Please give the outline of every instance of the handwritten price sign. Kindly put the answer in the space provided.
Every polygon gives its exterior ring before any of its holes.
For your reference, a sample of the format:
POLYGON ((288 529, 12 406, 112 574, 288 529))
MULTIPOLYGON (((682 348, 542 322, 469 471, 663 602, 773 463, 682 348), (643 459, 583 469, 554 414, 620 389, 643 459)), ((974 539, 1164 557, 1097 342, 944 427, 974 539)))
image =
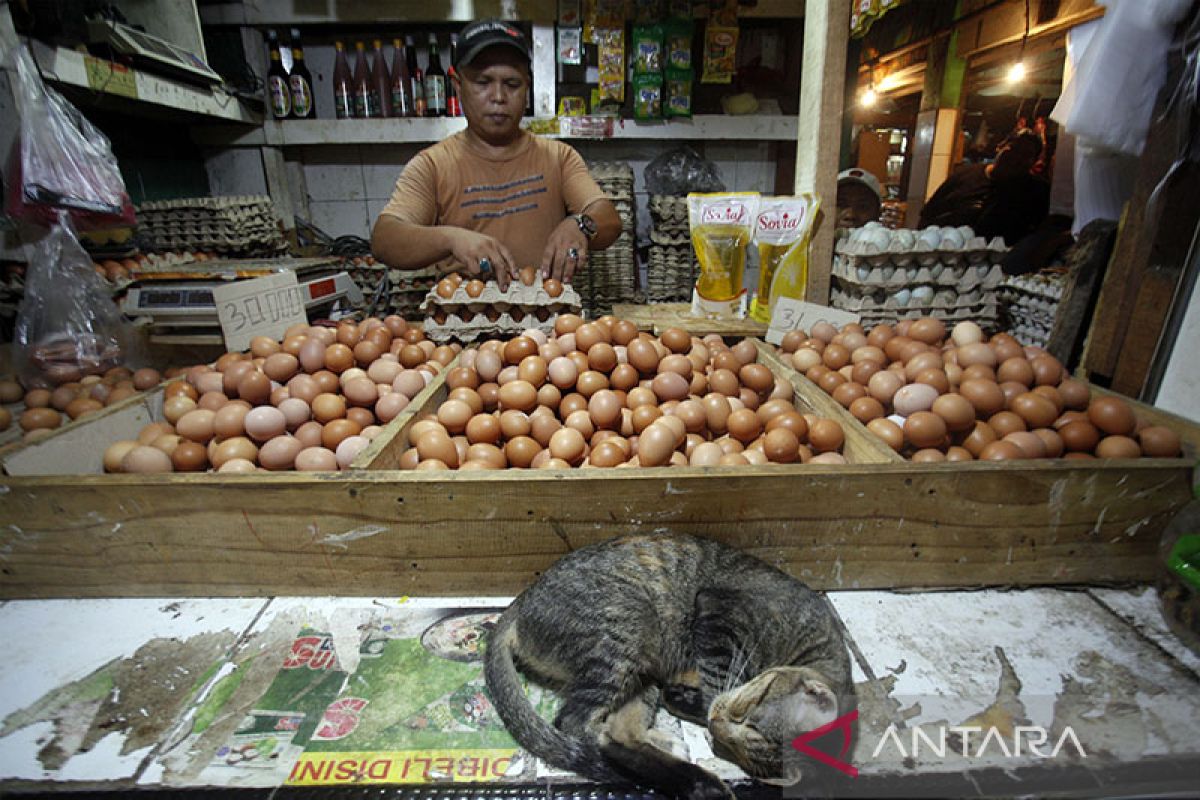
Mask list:
POLYGON ((793 330, 801 329, 811 331, 812 326, 822 321, 829 322, 839 328, 846 324, 859 321, 859 316, 853 313, 812 303, 782 297, 777 299, 765 340, 771 344, 780 345, 785 334, 793 330))
POLYGON ((233 283, 213 290, 213 296, 226 345, 230 351, 246 350, 255 336, 267 336, 280 340, 290 325, 308 323, 303 296, 294 273, 284 272, 275 275, 233 283))

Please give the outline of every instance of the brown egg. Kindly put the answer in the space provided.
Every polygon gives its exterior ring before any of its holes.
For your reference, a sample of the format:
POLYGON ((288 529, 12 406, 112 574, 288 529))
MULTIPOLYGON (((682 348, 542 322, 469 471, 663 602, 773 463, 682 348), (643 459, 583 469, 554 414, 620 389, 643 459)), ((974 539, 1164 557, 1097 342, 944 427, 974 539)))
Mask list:
POLYGON ((285 433, 287 426, 287 420, 283 412, 277 408, 269 406, 261 406, 250 410, 242 421, 247 434, 255 441, 260 443, 285 433))
POLYGON ((642 466, 651 467, 664 465, 669 461, 676 446, 676 438, 675 431, 660 420, 648 426, 639 436, 637 442, 637 453, 639 462, 642 466))
POLYGON ((931 411, 943 419, 948 431, 955 432, 969 431, 973 428, 976 417, 976 412, 974 406, 962 396, 956 393, 947 393, 936 398, 931 407, 931 411))
POLYGON ((978 416, 988 417, 1002 410, 1005 404, 1004 394, 998 385, 993 381, 982 379, 967 379, 964 374, 964 379, 959 386, 959 394, 972 404, 978 416))
POLYGON ((680 354, 688 352, 691 348, 692 342, 690 334, 680 328, 672 327, 664 330, 660 337, 662 344, 668 348, 671 352, 680 354))
POLYGON ((238 397, 254 405, 268 403, 272 389, 270 379, 264 374, 253 369, 245 373, 237 383, 236 392, 238 397))
POLYGON ((512 365, 518 365, 525 357, 538 354, 538 345, 535 340, 527 336, 518 336, 508 341, 503 347, 503 359, 505 364, 512 365))
POLYGON ((1147 426, 1136 433, 1143 454, 1148 457, 1174 458, 1181 455, 1181 442, 1179 434, 1170 428, 1163 426, 1147 426))
POLYGON ((1026 387, 1034 385, 1034 371, 1032 365, 1022 356, 1008 358, 1000 364, 996 372, 997 380, 1001 382, 1013 381, 1021 384, 1026 387))
POLYGON ((778 428, 767 433, 763 438, 763 452, 769 461, 776 463, 793 463, 799 460, 799 449, 800 441, 794 433, 786 428, 778 428))
POLYGON ((318 446, 309 446, 301 450, 294 458, 294 466, 297 471, 308 472, 331 472, 337 469, 337 458, 334 452, 324 447, 318 446))
POLYGON ((183 440, 179 442, 170 455, 171 461, 174 471, 183 472, 202 471, 208 466, 207 450, 202 444, 192 441, 183 440))
POLYGON ((323 393, 316 396, 311 403, 314 420, 326 425, 330 420, 344 418, 346 414, 346 400, 339 395, 331 393, 323 393))
POLYGON ((744 444, 748 444, 759 436, 762 430, 762 424, 752 409, 744 408, 732 412, 728 415, 726 424, 729 435, 744 444))
MULTIPOLYGON (((588 412, 597 429, 610 429, 620 421, 622 402, 615 392, 606 389, 595 392, 589 399, 588 406, 588 412)), ((701 409, 700 414, 703 420, 703 413, 701 409)), ((557 457, 563 457, 556 454, 551 454, 557 457)), ((569 458, 563 460, 572 461, 569 458)))
MULTIPOLYGON (((457 467, 459 463, 459 456, 457 447, 448 435, 440 430, 431 430, 416 441, 416 447, 422 461, 432 459, 440 461, 452 469, 457 467)), ((323 433, 322 439, 323 443, 327 440, 323 433)))
POLYGON ((1000 411, 988 418, 988 423, 1000 439, 1008 434, 1017 431, 1026 431, 1029 427, 1025 420, 1015 413, 1010 411, 1000 411))
POLYGON ((867 384, 870 395, 886 407, 890 406, 896 393, 904 386, 904 379, 893 372, 881 371, 871 376, 867 384))
POLYGON ((1060 383, 1057 388, 1065 408, 1081 411, 1087 409, 1090 398, 1090 389, 1086 383, 1072 378, 1067 378, 1060 383))
POLYGON ((922 448, 941 447, 945 442, 947 434, 947 427, 945 421, 938 415, 929 411, 919 411, 906 418, 903 428, 907 441, 915 448, 922 448))
POLYGON ((273 471, 288 470, 294 468, 296 457, 305 448, 304 444, 294 437, 285 434, 274 437, 261 446, 258 456, 259 464, 265 469, 273 471))
POLYGON ((1062 365, 1055 357, 1048 355, 1044 355, 1034 358, 1030 362, 1034 375, 1035 384, 1040 385, 1046 385, 1057 386, 1062 380, 1064 373, 1062 365))
POLYGON ((361 407, 373 406, 379 397, 378 386, 367 377, 348 380, 343 389, 343 393, 346 399, 350 404, 361 407))
POLYGON ((939 343, 945 336, 945 324, 939 319, 928 317, 923 317, 913 321, 906 334, 915 340, 931 345, 939 343))
POLYGON ((989 443, 983 447, 977 458, 984 461, 1010 460, 1027 458, 1024 452, 1015 444, 1010 441, 998 440, 989 443))
POLYGON ((215 421, 216 415, 214 411, 201 408, 196 408, 181 416, 176 423, 176 431, 182 436, 194 442, 205 444, 212 438, 215 432, 215 421))
POLYGON ((1022 452, 1025 458, 1042 458, 1047 456, 1047 449, 1046 442, 1036 433, 1028 431, 1017 431, 1006 434, 1002 440, 1016 445, 1022 452))
POLYGON ((1108 396, 1094 398, 1090 404, 1087 412, 1089 420, 1098 429, 1105 434, 1127 436, 1132 435, 1136 427, 1136 419, 1129 405, 1119 398, 1108 396))
POLYGON ((217 443, 214 441, 215 446, 210 450, 209 459, 215 469, 219 469, 228 461, 232 459, 243 459, 252 463, 256 462, 259 448, 246 437, 236 436, 217 443))
POLYGON ((197 408, 197 403, 189 397, 181 395, 164 400, 162 413, 166 420, 173 424, 187 413, 197 408))
POLYGON ((126 473, 160 473, 173 472, 174 468, 170 456, 163 450, 152 446, 138 445, 128 450, 122 459, 120 471, 126 473))
POLYGON ((41 429, 51 429, 59 427, 62 423, 62 416, 58 411, 47 407, 32 407, 25 410, 19 418, 19 426, 26 431, 41 429))
POLYGON ((577 464, 582 461, 586 448, 586 443, 583 435, 576 429, 569 427, 562 427, 551 436, 549 444, 549 450, 552 457, 561 459, 573 465, 577 464))
POLYGON ((527 381, 521 380, 516 380, 503 384, 499 389, 499 402, 502 409, 513 409, 525 412, 531 411, 537 404, 537 391, 534 386, 527 381))
POLYGON ((773 389, 775 380, 774 374, 764 365, 756 363, 748 363, 741 367, 738 373, 741 383, 755 392, 763 393, 773 389))
POLYGON ((135 440, 120 440, 113 443, 106 448, 103 458, 104 468, 106 472, 122 472, 121 465, 122 460, 127 453, 134 448, 139 446, 139 442, 135 440))
POLYGON ((509 440, 504 446, 504 454, 510 467, 525 469, 530 467, 534 459, 543 448, 533 439, 527 436, 519 436, 509 440))
POLYGON ((964 437, 960 443, 974 458, 979 458, 982 451, 985 446, 999 439, 997 433, 987 422, 977 421, 971 432, 964 437))
POLYGON ((1095 449, 1095 455, 1099 458, 1105 459, 1118 458, 1139 458, 1142 454, 1141 448, 1133 438, 1122 435, 1109 435, 1100 440, 1095 449))
POLYGON ((819 418, 809 425, 808 441, 812 448, 819 453, 830 452, 840 449, 844 441, 844 433, 841 426, 836 421, 831 419, 819 418))
POLYGON ((910 460, 915 463, 933 463, 946 461, 947 457, 942 451, 934 448, 924 448, 913 453, 910 460))
POLYGON ((1052 425, 1059 413, 1053 402, 1044 396, 1033 392, 1026 392, 1014 397, 1009 406, 1011 410, 1023 419, 1029 428, 1043 428, 1052 425))
POLYGON ((690 388, 690 383, 688 379, 675 372, 662 372, 653 379, 651 388, 654 393, 661 401, 680 400, 688 396, 690 388))
POLYGON ((103 404, 96 400, 90 398, 82 397, 73 400, 67 404, 65 411, 68 417, 73 420, 78 419, 89 414, 93 414, 103 409, 103 404))
POLYGON ((997 363, 997 356, 991 347, 981 342, 976 342, 957 347, 957 364, 965 369, 975 365, 981 365, 993 369, 997 363))
POLYGON ((949 462, 961 462, 974 460, 974 456, 965 448, 958 446, 951 446, 946 451, 945 456, 945 460, 949 462))
POLYGON ((1061 427, 1056 431, 1062 440, 1064 448, 1067 452, 1092 452, 1100 441, 1101 435, 1099 430, 1089 421, 1080 419, 1072 421, 1061 427))
MULTIPOLYGON (((361 431, 361 426, 355 422, 348 419, 335 419, 325 424, 321 433, 321 445, 332 451, 336 451, 337 447, 348 437, 358 435, 361 431)), ((417 447, 420 449, 420 442, 417 447)), ((445 458, 441 458, 448 463, 445 458)))
POLYGON ((1042 441, 1046 458, 1057 458, 1062 455, 1064 448, 1063 440, 1057 432, 1048 428, 1039 428, 1032 431, 1042 441))
POLYGON ((311 420, 301 424, 293 433, 294 437, 305 447, 317 447, 321 445, 321 435, 324 427, 321 423, 311 420))
POLYGON ((134 388, 139 391, 143 391, 151 388, 159 384, 162 380, 161 374, 156 370, 149 368, 142 368, 134 372, 133 379, 134 388))

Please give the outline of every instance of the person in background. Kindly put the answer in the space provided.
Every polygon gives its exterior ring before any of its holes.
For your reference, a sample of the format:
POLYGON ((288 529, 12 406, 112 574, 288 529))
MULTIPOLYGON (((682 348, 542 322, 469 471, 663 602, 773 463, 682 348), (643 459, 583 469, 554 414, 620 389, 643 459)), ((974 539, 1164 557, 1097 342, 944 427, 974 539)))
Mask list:
POLYGON ((1042 152, 1042 139, 1031 130, 1018 130, 1001 144, 992 164, 973 164, 960 167, 939 187, 925 204, 920 215, 919 228, 935 225, 954 227, 964 225, 972 227, 978 235, 988 238, 1001 235, 1010 247, 1039 227, 1047 215, 1049 207, 1049 184, 1029 173, 1042 152))
POLYGON ((881 214, 882 192, 879 180, 870 172, 856 167, 845 170, 838 174, 836 208, 836 228, 855 228, 860 227, 873 220, 878 220, 881 214))
POLYGON ((538 265, 542 276, 567 282, 587 264, 588 253, 605 248, 619 236, 621 225, 616 209, 589 173, 581 156, 565 142, 537 137, 520 128, 531 82, 531 51, 524 32, 501 20, 481 20, 467 25, 460 35, 454 78, 468 127, 419 153, 404 167, 390 200, 377 219, 372 234, 372 249, 376 258, 395 268, 416 269, 436 264, 441 271, 461 271, 485 279, 494 276, 503 291, 523 266, 538 265))

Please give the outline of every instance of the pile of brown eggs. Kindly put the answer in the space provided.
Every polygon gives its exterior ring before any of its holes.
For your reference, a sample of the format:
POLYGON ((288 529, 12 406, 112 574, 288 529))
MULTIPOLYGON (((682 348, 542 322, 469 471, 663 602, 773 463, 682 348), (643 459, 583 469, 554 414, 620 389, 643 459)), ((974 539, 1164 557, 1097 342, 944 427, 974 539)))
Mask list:
POLYGON ((417 470, 653 466, 694 466, 807 463, 847 463, 840 451, 845 435, 839 422, 798 412, 793 403, 793 387, 757 361, 757 349, 751 340, 728 347, 718 335, 698 339, 675 327, 664 331, 660 339, 638 331, 634 323, 608 316, 587 323, 574 314, 557 317, 552 338, 534 329, 507 341, 491 340, 463 353, 460 364, 446 373, 447 396, 434 412, 418 418, 408 429, 409 446, 400 459, 401 468, 417 470))
MULTIPOLYGON (((25 390, 19 382, 13 379, 0 380, 0 403, 7 404, 23 403, 24 409, 18 412, 17 420, 26 440, 46 435, 67 422, 97 413, 104 408, 158 384, 161 380, 159 373, 152 369, 131 370, 119 365, 108 370, 102 375, 91 375, 59 385, 53 389, 37 388, 25 390)), ((0 431, 8 429, 13 419, 13 411, 0 406, 0 431)))
POLYGON ((136 440, 122 440, 109 445, 103 457, 106 472, 192 472, 213 469, 220 472, 251 472, 265 470, 329 471, 346 468, 369 443, 458 353, 452 346, 436 346, 398 316, 371 318, 360 323, 342 322, 336 328, 294 325, 280 342, 265 336, 253 339, 249 353, 226 353, 213 364, 188 368, 186 378, 166 385, 162 411, 165 421, 147 424, 136 440))
POLYGON ((810 332, 790 331, 780 345, 795 367, 894 449, 916 461, 952 461, 1042 458, 1099 458, 1174 457, 1181 453, 1180 437, 1170 427, 1141 425, 1127 402, 1112 396, 1093 396, 1087 383, 1071 378, 1058 359, 1038 347, 1023 347, 1013 336, 1001 332, 987 339, 976 323, 959 321, 949 333, 941 320, 926 317, 872 328, 869 333, 853 323, 839 330, 827 323, 817 323, 810 332))
MULTIPOLYGON (((434 288, 434 294, 443 301, 451 300, 461 286, 470 299, 480 298, 488 287, 494 287, 498 292, 498 286, 495 281, 484 282, 476 278, 466 279, 462 274, 455 272, 444 276, 434 288)), ((455 313, 462 322, 469 322, 480 312, 492 323, 500 319, 501 309, 495 306, 489 306, 477 312, 467 307, 453 307, 449 309, 439 303, 430 310, 430 318, 440 325, 445 324, 450 313, 455 313)), ((547 306, 527 307, 503 304, 513 322, 522 323, 526 316, 532 316, 540 322, 548 321, 553 311, 547 306)), ((550 299, 559 298, 563 293, 565 288, 562 282, 553 278, 546 278, 540 284, 550 299)), ((538 269, 531 265, 519 269, 518 280, 521 285, 532 287, 538 280, 538 269)))

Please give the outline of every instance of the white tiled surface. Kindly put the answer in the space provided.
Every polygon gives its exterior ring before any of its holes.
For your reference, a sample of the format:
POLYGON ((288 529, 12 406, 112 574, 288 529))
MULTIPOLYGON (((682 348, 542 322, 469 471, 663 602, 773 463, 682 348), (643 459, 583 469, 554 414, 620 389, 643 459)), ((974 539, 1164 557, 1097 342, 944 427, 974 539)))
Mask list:
POLYGON ((1149 586, 1136 589, 1093 589, 1088 591, 1099 600, 1200 677, 1200 656, 1183 644, 1170 630, 1163 619, 1156 591, 1149 586))

